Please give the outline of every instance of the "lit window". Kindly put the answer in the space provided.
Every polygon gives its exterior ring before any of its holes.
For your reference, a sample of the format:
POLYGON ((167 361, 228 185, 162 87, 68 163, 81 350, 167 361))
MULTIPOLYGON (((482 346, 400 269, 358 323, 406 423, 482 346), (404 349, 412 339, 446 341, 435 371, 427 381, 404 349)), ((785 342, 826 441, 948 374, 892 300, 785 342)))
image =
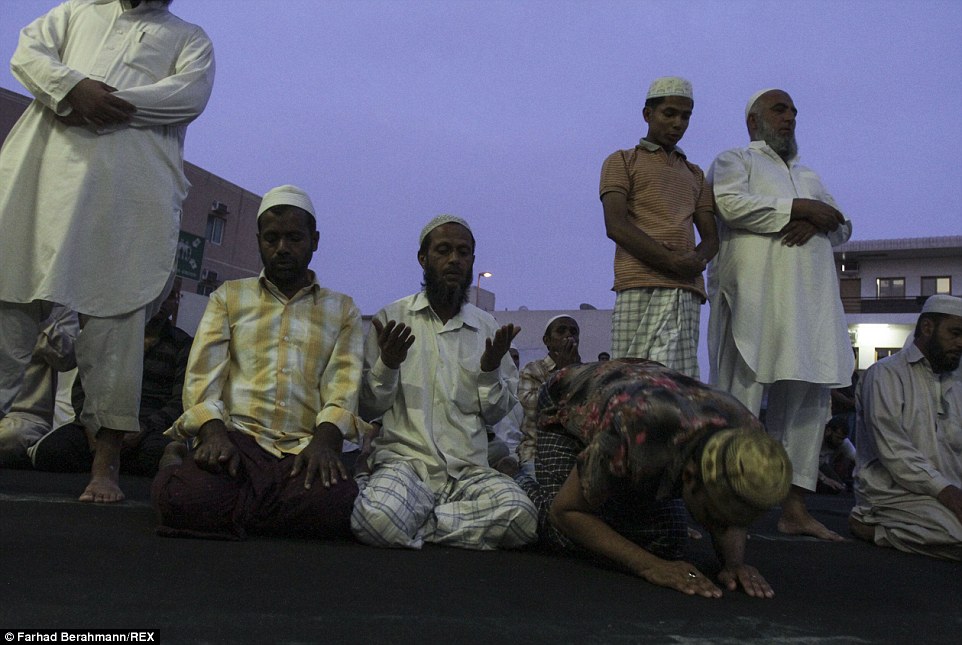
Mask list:
POLYGON ((951 276, 934 276, 932 277, 921 277, 921 296, 927 296, 938 294, 951 294, 951 276))
POLYGON ((877 278, 877 298, 905 298, 905 280, 902 276, 897 278, 877 278))

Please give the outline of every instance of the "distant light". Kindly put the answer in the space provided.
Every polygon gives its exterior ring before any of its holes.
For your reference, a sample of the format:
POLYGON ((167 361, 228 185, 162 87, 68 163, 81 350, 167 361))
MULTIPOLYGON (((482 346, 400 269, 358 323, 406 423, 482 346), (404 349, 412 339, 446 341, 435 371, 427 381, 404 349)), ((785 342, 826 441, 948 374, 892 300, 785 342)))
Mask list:
POLYGON ((476 292, 475 293, 475 306, 479 306, 480 284, 482 278, 488 278, 492 277, 493 273, 486 271, 478 273, 476 292))

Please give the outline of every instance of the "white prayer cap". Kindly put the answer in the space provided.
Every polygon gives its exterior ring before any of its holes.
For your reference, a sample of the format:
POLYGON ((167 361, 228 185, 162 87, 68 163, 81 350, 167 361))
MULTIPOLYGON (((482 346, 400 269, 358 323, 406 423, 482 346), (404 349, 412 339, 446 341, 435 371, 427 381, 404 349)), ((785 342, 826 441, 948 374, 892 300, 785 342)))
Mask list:
POLYGON ((299 188, 293 185, 282 185, 269 190, 263 197, 258 212, 258 219, 266 211, 277 206, 294 206, 302 209, 308 212, 312 217, 317 217, 310 198, 306 192, 299 188))
POLYGON ((568 318, 575 321, 577 325, 577 321, 570 315, 566 314, 561 314, 553 317, 548 320, 546 324, 544 333, 547 334, 552 324, 556 321, 563 318, 568 318))
POLYGON ((455 215, 449 214, 440 214, 431 220, 422 228, 419 239, 419 245, 423 244, 424 240, 432 230, 444 224, 451 223, 455 223, 463 225, 470 233, 471 229, 468 223, 463 219, 455 215))
POLYGON ((949 295, 931 295, 925 302, 921 313, 938 313, 962 317, 962 298, 949 295))
POLYGON ((766 93, 773 91, 781 91, 776 88, 765 88, 754 93, 749 99, 745 109, 745 116, 746 121, 750 113, 752 108, 757 100, 766 93))
POLYGON ((680 77, 669 76, 659 78, 654 80, 649 87, 646 99, 674 96, 684 97, 693 100, 692 82, 680 77))

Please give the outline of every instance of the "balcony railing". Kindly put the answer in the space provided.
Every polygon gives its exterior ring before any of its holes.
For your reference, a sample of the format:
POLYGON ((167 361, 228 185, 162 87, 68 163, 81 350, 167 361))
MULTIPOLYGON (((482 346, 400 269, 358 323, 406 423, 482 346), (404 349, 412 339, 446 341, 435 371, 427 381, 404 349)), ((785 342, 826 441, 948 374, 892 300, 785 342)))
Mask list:
POLYGON ((865 314, 906 313, 920 313, 925 301, 930 296, 912 296, 903 298, 891 297, 875 298, 843 297, 842 302, 845 313, 854 314, 861 313, 865 314))

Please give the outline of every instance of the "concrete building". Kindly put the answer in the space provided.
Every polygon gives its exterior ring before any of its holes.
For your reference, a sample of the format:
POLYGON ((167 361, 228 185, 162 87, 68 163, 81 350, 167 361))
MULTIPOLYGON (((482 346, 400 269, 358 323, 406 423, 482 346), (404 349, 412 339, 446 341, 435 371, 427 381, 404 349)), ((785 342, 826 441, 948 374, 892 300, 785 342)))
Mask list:
POLYGON ((862 371, 879 359, 899 350, 914 329, 917 318, 927 297, 934 294, 962 295, 962 236, 851 241, 836 248, 834 253, 840 284, 840 291, 847 319, 849 332, 857 357, 857 366, 862 371))
MULTIPOLYGON (((256 215, 261 197, 191 163, 185 161, 184 170, 192 186, 184 203, 177 259, 177 272, 181 279, 182 298, 176 324, 192 334, 206 305, 208 295, 225 280, 259 275, 261 267, 255 236, 256 230, 256 215)), ((0 87, 0 139, 4 139, 32 99, 25 96, 0 87)))

